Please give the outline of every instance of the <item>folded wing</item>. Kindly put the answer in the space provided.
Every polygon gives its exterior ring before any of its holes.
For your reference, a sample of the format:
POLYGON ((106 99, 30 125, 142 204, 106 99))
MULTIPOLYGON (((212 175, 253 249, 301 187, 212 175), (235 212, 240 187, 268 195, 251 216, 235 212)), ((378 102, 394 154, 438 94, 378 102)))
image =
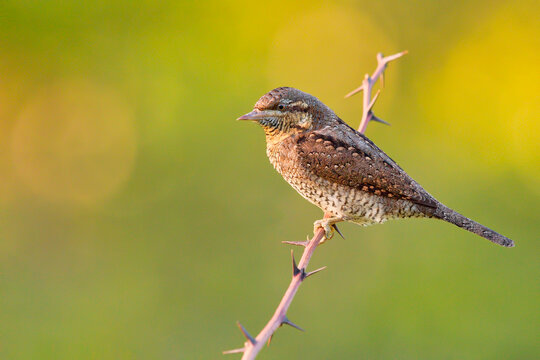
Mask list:
POLYGON ((363 135, 350 128, 348 133, 337 139, 332 129, 315 130, 301 135, 297 141, 296 150, 303 167, 311 171, 318 176, 337 183, 388 198, 408 200, 412 202, 436 210, 438 202, 417 183, 411 178, 389 157, 372 142, 363 135))

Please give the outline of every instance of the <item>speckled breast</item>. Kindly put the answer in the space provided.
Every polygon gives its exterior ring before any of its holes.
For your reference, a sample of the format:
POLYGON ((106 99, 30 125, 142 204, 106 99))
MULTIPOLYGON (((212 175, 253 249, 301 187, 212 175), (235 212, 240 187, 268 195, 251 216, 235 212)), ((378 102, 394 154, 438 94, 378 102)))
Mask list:
POLYGON ((275 145, 268 145, 267 152, 270 161, 276 169, 283 177, 300 195, 326 212, 342 217, 346 220, 365 225, 383 222, 389 218, 401 217, 401 212, 405 209, 394 208, 393 204, 388 202, 385 198, 368 193, 358 189, 334 183, 313 174, 310 170, 303 167, 298 159, 298 154, 293 144, 283 142, 275 145))

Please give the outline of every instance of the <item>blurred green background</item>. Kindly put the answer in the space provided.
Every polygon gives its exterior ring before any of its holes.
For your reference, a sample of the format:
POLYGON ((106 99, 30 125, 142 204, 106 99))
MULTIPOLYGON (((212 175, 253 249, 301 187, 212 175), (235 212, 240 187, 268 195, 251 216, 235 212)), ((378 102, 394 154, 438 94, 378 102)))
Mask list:
POLYGON ((222 359, 221 351, 241 346, 244 340, 234 323, 239 320, 255 335, 268 320, 290 280, 290 250, 281 240, 303 240, 322 212, 295 193, 272 168, 266 157, 263 132, 256 125, 235 122, 235 118, 250 110, 259 97, 276 86, 294 86, 317 96, 354 127, 360 123, 361 98, 344 99, 343 95, 360 84, 363 74, 374 69, 376 52, 389 54, 408 49, 410 54, 389 66, 385 87, 374 111, 393 126, 369 125, 367 134, 440 201, 516 240, 516 249, 503 249, 447 223, 425 220, 403 220, 366 228, 348 224, 341 225, 347 240, 336 238, 316 252, 310 268, 328 265, 328 269, 302 286, 289 312, 290 318, 309 331, 281 328, 260 359, 531 359, 540 357, 539 209, 540 193, 540 73, 539 6, 537 1, 404 1, 274 2, 35 1, 16 0, 0 2, 0 359, 222 359))

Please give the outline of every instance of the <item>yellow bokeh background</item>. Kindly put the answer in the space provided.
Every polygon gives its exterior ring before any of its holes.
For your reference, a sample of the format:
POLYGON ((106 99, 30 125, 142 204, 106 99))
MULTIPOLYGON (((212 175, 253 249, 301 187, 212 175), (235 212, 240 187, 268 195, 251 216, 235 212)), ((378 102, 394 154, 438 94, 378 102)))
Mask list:
POLYGON ((448 133, 445 140, 458 138, 467 143, 472 151, 471 161, 482 164, 487 168, 502 171, 510 166, 524 173, 524 180, 533 181, 532 189, 538 191, 540 173, 539 142, 540 124, 537 120, 540 115, 540 86, 536 80, 540 78, 540 72, 537 65, 540 61, 539 53, 530 49, 539 49, 540 41, 535 31, 538 24, 522 21, 521 15, 506 5, 478 22, 470 31, 448 54, 442 65, 422 79, 423 84, 429 83, 430 91, 425 93, 422 102, 427 116, 434 118, 443 115, 442 121, 432 122, 430 125, 448 133))
POLYGON ((402 220, 365 228, 346 223, 340 227, 347 239, 336 238, 316 251, 311 266, 329 268, 301 286, 288 316, 308 332, 281 327, 260 359, 539 359, 540 297, 538 255, 540 184, 539 7, 536 1, 308 1, 263 3, 242 1, 154 1, 38 2, 10 0, 0 3, 0 311, 0 359, 217 359, 222 351, 241 346, 244 340, 234 323, 238 320, 255 334, 269 318, 290 280, 290 248, 280 241, 305 239, 322 212, 302 198, 273 170, 266 157, 263 132, 254 124, 236 122, 262 95, 276 86, 293 86, 317 96, 353 127, 359 126, 362 96, 344 99, 376 65, 376 54, 409 50, 408 55, 388 66, 375 114, 393 125, 370 124, 366 134, 424 187, 445 204, 517 241, 515 249, 502 249, 456 227, 433 220, 402 220))
POLYGON ((107 198, 112 194, 130 177, 134 162, 136 147, 136 135, 132 115, 116 94, 107 89, 72 80, 52 85, 39 91, 23 108, 12 130, 12 142, 11 146, 12 160, 18 177, 38 196, 42 196, 51 201, 67 202, 77 205, 89 205, 107 198))

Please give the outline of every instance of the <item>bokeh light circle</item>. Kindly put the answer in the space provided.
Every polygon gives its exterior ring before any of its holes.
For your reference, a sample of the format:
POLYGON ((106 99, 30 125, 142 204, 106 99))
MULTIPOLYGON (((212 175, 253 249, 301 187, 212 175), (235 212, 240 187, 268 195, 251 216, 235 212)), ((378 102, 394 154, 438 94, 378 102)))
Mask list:
MULTIPOLYGON (((268 79, 275 86, 292 86, 313 94, 329 104, 342 100, 345 93, 360 85, 365 73, 375 70, 377 52, 389 53, 397 51, 382 29, 366 15, 351 6, 328 4, 309 11, 302 12, 291 18, 289 22, 278 30, 269 52, 268 79)), ((392 91, 385 90, 385 97, 390 101, 392 91)))
POLYGON ((426 124, 440 132, 448 133, 448 138, 465 143, 470 152, 466 158, 478 167, 485 167, 502 171, 515 168, 537 192, 540 174, 539 140, 540 128, 538 120, 540 115, 538 59, 540 43, 537 34, 537 29, 529 23, 521 21, 521 17, 510 9, 503 7, 485 18, 478 20, 478 25, 462 37, 449 52, 442 63, 432 70, 427 70, 419 81, 430 88, 419 90, 421 107, 425 112, 428 119, 437 119, 426 124))
POLYGON ((107 87, 94 84, 84 80, 68 80, 44 87, 23 107, 12 132, 11 150, 14 166, 19 177, 34 193, 50 201, 81 205, 95 205, 113 195, 129 177, 134 166, 137 144, 136 131, 132 112, 119 95, 107 87))

